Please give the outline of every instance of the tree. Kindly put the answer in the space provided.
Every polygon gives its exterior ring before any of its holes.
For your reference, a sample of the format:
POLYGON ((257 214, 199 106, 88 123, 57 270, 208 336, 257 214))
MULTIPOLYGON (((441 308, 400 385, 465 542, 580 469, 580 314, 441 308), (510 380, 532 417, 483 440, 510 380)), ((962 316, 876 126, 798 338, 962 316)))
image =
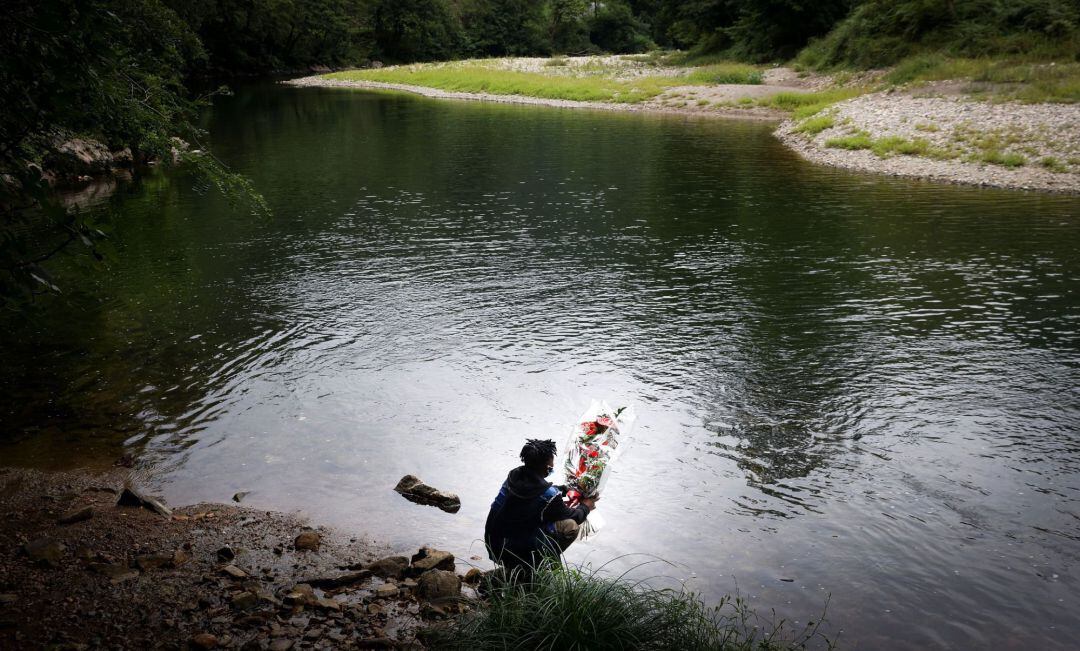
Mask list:
POLYGON ((549 40, 553 51, 561 53, 580 53, 590 49, 587 28, 584 20, 586 9, 586 0, 548 0, 547 7, 549 40))
POLYGON ((550 54, 550 46, 543 32, 543 3, 532 0, 473 0, 465 5, 462 11, 462 21, 468 43, 468 51, 475 56, 506 56, 511 55, 550 54))
POLYGON ((732 54, 739 58, 759 61, 791 59, 813 38, 824 35, 838 22, 848 15, 856 0, 817 0, 810 4, 802 0, 736 0, 732 3, 736 10, 737 17, 734 23, 727 31, 732 47, 732 54))
POLYGON ((596 7, 589 21, 589 37, 592 43, 604 51, 616 53, 632 53, 643 52, 653 45, 648 36, 648 25, 633 15, 630 6, 618 0, 613 0, 596 7))
MULTIPOLYGON (((9 0, 5 6, 5 29, 0 32, 0 105, 0 243, 0 303, 9 304, 38 292, 57 289, 42 265, 68 245, 82 243, 97 257, 96 243, 101 234, 92 217, 66 210, 51 191, 47 166, 59 140, 72 135, 86 135, 104 143, 111 151, 129 147, 136 159, 160 158, 170 161, 174 135, 196 143, 200 134, 193 122, 200 101, 190 99, 183 80, 191 65, 205 56, 196 38, 176 14, 158 0, 9 0)), ((260 200, 242 178, 227 173, 211 156, 185 154, 186 158, 221 187, 260 200)))
POLYGON ((462 49, 463 42, 459 19, 452 13, 446 0, 376 0, 372 10, 372 27, 378 52, 388 60, 399 62, 443 60, 452 59, 459 55, 462 49))
POLYGON ((203 73, 225 75, 302 68, 314 65, 357 65, 370 55, 372 47, 368 0, 200 0, 164 0, 198 35, 209 55, 208 61, 213 67, 203 73))

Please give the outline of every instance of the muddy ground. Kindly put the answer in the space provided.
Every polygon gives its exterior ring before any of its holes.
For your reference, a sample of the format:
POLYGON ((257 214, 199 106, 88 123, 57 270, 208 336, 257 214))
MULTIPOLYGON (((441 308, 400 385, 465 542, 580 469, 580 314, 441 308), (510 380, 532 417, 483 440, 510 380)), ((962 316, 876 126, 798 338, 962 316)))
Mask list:
POLYGON ((237 648, 248 649, 424 648, 432 626, 444 626, 448 618, 470 610, 474 594, 455 572, 453 556, 434 550, 420 550, 411 559, 326 528, 315 528, 291 515, 254 510, 237 505, 203 504, 156 512, 152 499, 140 506, 117 506, 129 478, 127 471, 50 473, 0 467, 0 649, 140 649, 237 648))

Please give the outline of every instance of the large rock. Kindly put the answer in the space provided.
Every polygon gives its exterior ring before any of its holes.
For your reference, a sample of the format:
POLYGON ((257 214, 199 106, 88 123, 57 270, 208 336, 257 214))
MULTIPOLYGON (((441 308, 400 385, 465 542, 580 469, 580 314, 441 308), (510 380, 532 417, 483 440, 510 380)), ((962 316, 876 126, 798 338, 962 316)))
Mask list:
POLYGON ((409 559, 402 556, 393 556, 381 559, 372 563, 364 568, 380 578, 400 578, 409 564, 409 559))
POLYGON ((297 584, 288 592, 283 597, 284 603, 290 605, 312 605, 316 603, 317 598, 313 591, 312 586, 308 584, 297 584))
POLYGON ((250 591, 246 591, 233 595, 232 600, 233 607, 238 610, 248 610, 257 606, 259 602, 258 595, 250 591))
POLYGON ((23 546, 23 550, 33 563, 40 565, 51 567, 59 567, 64 550, 64 546, 59 542, 49 538, 41 538, 28 542, 23 546))
POLYGON ((119 583, 137 578, 139 574, 138 570, 133 569, 122 563, 91 563, 88 568, 97 573, 108 577, 113 584, 119 583))
POLYGON ((381 599, 386 599, 388 598, 397 597, 400 589, 395 583, 386 583, 375 588, 375 597, 381 599))
POLYGON ((294 541, 294 547, 296 550, 309 551, 318 551, 321 545, 321 537, 317 532, 311 531, 305 531, 298 535, 294 541))
POLYGON ((471 568, 466 574, 464 578, 464 582, 473 585, 478 584, 482 580, 484 575, 482 571, 477 568, 471 568))
POLYGON ((455 513, 459 511, 461 507, 460 499, 457 495, 436 489, 426 484, 414 475, 405 475, 393 489, 407 499, 415 503, 435 506, 446 512, 455 513))
POLYGON ((49 156, 49 166, 65 174, 78 175, 92 175, 104 173, 111 169, 114 163, 113 155, 103 143, 89 138, 71 138, 54 141, 53 150, 49 156))
POLYGON ((137 556, 135 559, 135 565, 144 572, 165 567, 173 566, 175 555, 174 551, 166 553, 157 553, 137 556))
POLYGON ((431 570, 420 576, 416 592, 421 597, 431 600, 456 596, 460 594, 461 584, 460 578, 453 571, 431 570))
POLYGON ((63 525, 75 523, 91 519, 93 516, 93 509, 90 505, 85 507, 74 509, 65 513, 58 519, 58 523, 63 525))
POLYGON ((455 560, 452 553, 427 547, 422 547, 418 553, 412 557, 412 565, 406 572, 411 576, 417 576, 435 569, 450 571, 454 571, 455 567, 455 560))
POLYGON ((334 589, 358 583, 372 577, 372 572, 366 569, 333 576, 320 577, 305 579, 305 583, 315 588, 326 589, 334 589))
POLYGON ((117 506, 124 506, 143 507, 167 518, 172 515, 172 511, 160 501, 143 493, 130 485, 126 485, 117 501, 117 506))

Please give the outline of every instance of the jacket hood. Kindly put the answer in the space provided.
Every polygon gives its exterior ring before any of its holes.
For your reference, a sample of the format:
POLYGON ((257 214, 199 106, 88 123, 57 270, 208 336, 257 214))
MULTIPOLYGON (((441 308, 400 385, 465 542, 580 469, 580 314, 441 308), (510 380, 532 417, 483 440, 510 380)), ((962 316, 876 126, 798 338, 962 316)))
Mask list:
POLYGON ((524 499, 530 499, 538 497, 546 491, 552 484, 528 469, 524 466, 520 466, 510 471, 507 478, 507 488, 510 494, 516 497, 524 499))

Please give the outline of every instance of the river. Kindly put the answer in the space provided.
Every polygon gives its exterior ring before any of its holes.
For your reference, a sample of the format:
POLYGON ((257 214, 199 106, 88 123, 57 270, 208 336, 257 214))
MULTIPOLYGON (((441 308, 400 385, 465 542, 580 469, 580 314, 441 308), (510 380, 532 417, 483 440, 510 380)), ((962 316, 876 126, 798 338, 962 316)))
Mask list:
POLYGON ((226 501, 237 491, 251 491, 244 504, 304 514, 404 550, 429 542, 483 567, 482 524, 489 504, 526 437, 564 439, 592 397, 635 405, 640 421, 600 503, 606 530, 571 549, 570 560, 621 568, 663 558, 638 570, 717 598, 736 589, 756 608, 803 624, 828 602, 829 634, 856 649, 1076 649, 1080 623, 1080 199, 899 180, 813 166, 787 151, 762 123, 438 101, 388 93, 254 85, 218 102, 206 125, 217 156, 252 179, 274 210, 270 217, 251 216, 182 174, 149 176, 113 197, 108 264, 92 268, 76 256, 56 264, 64 296, 3 317, 0 398, 4 463, 56 468, 108 462, 127 452, 169 502, 226 501), (461 495, 464 508, 454 515, 409 503, 390 490, 406 472, 461 495))

